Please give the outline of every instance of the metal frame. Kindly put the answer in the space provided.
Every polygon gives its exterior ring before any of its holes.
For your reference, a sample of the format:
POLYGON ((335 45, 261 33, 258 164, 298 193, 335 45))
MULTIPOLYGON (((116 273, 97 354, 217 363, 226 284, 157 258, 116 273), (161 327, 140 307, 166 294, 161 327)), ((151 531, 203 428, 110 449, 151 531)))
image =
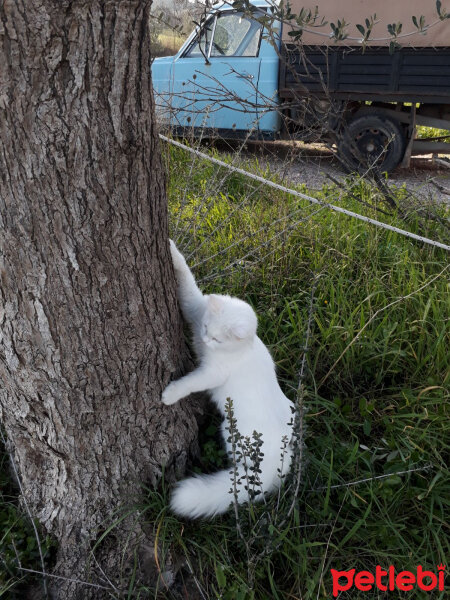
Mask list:
MULTIPOLYGON (((212 19, 214 19, 214 23, 209 44, 208 52, 205 56, 206 60, 210 62, 211 56, 211 50, 218 18, 223 14, 241 13, 245 16, 244 12, 236 10, 219 10, 212 15, 212 19)), ((181 58, 190 58, 189 53, 194 45, 198 41, 208 22, 208 20, 206 20, 201 28, 198 28, 198 31, 180 57, 181 58)), ((256 56, 229 55, 224 58, 257 58, 259 56, 262 38, 263 26, 260 24, 259 33, 259 37, 257 51, 255 55, 256 56)), ((220 56, 213 56, 212 59, 223 58, 220 56)), ((266 12, 262 8, 260 12, 266 12)))
MULTIPOLYGON (((450 104, 450 77, 447 85, 428 88, 424 85, 420 91, 409 91, 406 85, 400 87, 401 61, 402 56, 411 54, 410 49, 406 48, 392 55, 392 64, 386 64, 386 68, 390 69, 389 88, 379 92, 372 90, 364 90, 364 84, 354 84, 353 89, 337 90, 339 69, 344 56, 354 53, 361 55, 361 48, 351 47, 347 48, 337 47, 304 46, 301 50, 307 58, 309 52, 311 56, 320 52, 327 56, 327 69, 326 74, 328 81, 326 89, 316 89, 316 84, 301 81, 287 85, 286 81, 289 70, 296 72, 295 65, 290 62, 290 55, 301 56, 297 46, 293 44, 282 44, 279 75, 279 97, 285 99, 291 99, 297 97, 314 96, 320 99, 334 98, 349 101, 375 101, 450 104)), ((448 56, 448 63, 450 67, 450 46, 437 49, 427 48, 417 48, 414 52, 417 57, 421 54, 425 56, 435 55, 439 58, 443 55, 448 56)), ((364 51, 367 58, 367 74, 370 74, 371 57, 379 56, 390 56, 386 47, 377 48, 369 47, 364 51)))

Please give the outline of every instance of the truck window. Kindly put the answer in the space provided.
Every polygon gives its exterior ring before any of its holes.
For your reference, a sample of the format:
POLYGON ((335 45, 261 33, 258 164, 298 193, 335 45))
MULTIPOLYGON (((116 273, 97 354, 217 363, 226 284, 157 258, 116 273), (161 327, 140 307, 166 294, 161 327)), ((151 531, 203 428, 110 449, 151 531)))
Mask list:
POLYGON ((215 17, 208 21, 202 30, 200 36, 196 40, 194 44, 190 49, 185 56, 197 58, 203 56, 207 56, 209 52, 209 47, 211 38, 211 34, 214 26, 215 17))
POLYGON ((218 17, 215 29, 211 52, 211 56, 257 56, 259 41, 259 36, 261 28, 260 24, 245 17, 240 13, 223 13, 218 17))
POLYGON ((237 56, 256 57, 258 53, 262 26, 259 23, 246 17, 242 13, 227 11, 216 16, 209 20, 203 29, 199 37, 186 55, 189 57, 199 57, 203 55, 210 57, 237 56), (211 41, 211 35, 213 35, 212 44, 211 41))

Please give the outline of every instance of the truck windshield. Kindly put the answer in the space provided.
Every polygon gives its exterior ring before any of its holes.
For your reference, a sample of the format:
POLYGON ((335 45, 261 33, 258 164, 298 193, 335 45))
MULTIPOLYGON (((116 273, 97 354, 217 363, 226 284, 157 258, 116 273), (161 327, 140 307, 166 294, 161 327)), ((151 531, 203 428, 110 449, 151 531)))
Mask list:
POLYGON ((261 32, 262 27, 260 23, 245 16, 242 13, 227 11, 211 18, 206 24, 201 33, 187 54, 188 57, 198 57, 203 55, 208 57, 235 56, 257 56, 258 52, 261 32))

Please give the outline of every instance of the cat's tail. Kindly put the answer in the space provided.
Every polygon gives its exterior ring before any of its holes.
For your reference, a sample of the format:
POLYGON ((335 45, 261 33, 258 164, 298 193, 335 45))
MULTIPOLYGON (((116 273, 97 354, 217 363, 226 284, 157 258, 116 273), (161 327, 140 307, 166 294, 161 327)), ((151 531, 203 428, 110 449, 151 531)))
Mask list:
MULTIPOLYGON (((233 495, 230 491, 233 484, 233 477, 228 470, 223 470, 212 474, 204 475, 197 475, 184 480, 178 483, 175 488, 171 498, 170 505, 171 509, 178 515, 191 519, 200 518, 209 518, 222 513, 226 512, 233 501, 233 495)), ((249 499, 247 494, 244 490, 240 490, 238 497, 239 504, 249 499)), ((243 474, 238 473, 238 478, 243 474)))

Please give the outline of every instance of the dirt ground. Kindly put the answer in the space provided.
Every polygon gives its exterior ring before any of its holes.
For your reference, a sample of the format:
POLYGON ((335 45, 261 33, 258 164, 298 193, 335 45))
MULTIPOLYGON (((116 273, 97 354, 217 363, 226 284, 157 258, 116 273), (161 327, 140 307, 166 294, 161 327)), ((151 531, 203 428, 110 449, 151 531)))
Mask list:
MULTIPOLYGON (((263 169, 269 165, 270 170, 279 174, 286 183, 305 184, 310 190, 321 189, 324 183, 331 183, 330 177, 340 181, 344 179, 346 174, 332 150, 321 144, 308 144, 297 142, 247 142, 243 148, 236 142, 232 143, 216 141, 214 145, 218 151, 234 151, 239 150, 244 158, 256 158, 263 169)), ((432 155, 412 157, 410 168, 397 168, 389 177, 389 184, 397 186, 405 185, 410 192, 420 200, 444 202, 450 205, 450 155, 442 156, 436 161, 432 155)))

